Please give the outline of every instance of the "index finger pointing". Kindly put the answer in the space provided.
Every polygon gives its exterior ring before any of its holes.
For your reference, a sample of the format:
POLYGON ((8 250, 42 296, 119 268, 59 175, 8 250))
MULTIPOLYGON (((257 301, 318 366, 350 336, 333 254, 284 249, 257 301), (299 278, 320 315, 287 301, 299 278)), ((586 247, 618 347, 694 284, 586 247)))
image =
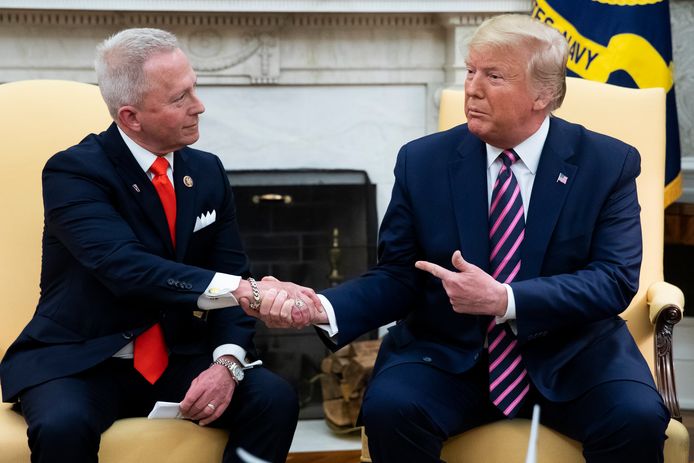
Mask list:
POLYGON ((426 261, 417 261, 414 266, 419 269, 427 272, 440 279, 443 279, 450 271, 436 264, 426 261))

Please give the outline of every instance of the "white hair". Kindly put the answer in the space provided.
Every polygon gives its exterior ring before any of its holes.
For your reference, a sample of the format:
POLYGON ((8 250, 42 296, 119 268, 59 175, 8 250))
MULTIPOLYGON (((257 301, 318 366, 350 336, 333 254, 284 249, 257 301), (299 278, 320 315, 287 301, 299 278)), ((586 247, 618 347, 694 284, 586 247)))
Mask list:
POLYGON ((178 42, 175 36, 167 31, 151 28, 130 28, 122 31, 108 38, 97 47, 97 53, 95 61, 97 80, 102 96, 112 117, 116 120, 119 108, 126 105, 137 105, 141 102, 148 85, 143 69, 145 62, 152 56, 160 53, 171 52, 179 48, 178 42))
POLYGON ((516 50, 520 48, 529 51, 527 70, 534 87, 538 92, 545 92, 550 96, 551 100, 549 107, 550 111, 560 107, 566 92, 566 65, 569 51, 567 41, 558 31, 547 25, 526 15, 514 14, 505 14, 492 17, 484 21, 475 32, 469 42, 468 50, 472 51, 487 47, 516 50))

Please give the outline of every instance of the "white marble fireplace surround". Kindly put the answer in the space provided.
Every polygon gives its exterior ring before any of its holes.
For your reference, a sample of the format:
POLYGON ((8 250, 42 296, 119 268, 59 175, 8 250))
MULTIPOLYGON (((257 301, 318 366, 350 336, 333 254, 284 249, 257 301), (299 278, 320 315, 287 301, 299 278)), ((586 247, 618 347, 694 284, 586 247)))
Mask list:
MULTIPOLYGON (((438 94, 443 87, 462 84, 464 76, 464 40, 485 17, 502 12, 530 12, 532 0, 98 0, 0 0, 0 82, 40 78, 96 82, 92 66, 95 44, 122 28, 147 26, 163 28, 176 33, 199 75, 199 93, 208 109, 201 119, 202 135, 197 147, 218 153, 227 169, 358 169, 366 171, 377 188, 377 206, 379 221, 385 211, 393 182, 392 171, 398 148, 405 142, 436 130, 438 94)), ((694 50, 694 1, 671 0, 671 11, 685 192, 682 201, 694 202, 694 50)), ((677 327, 675 350, 680 398, 684 408, 694 408, 694 352, 694 321, 677 327)))

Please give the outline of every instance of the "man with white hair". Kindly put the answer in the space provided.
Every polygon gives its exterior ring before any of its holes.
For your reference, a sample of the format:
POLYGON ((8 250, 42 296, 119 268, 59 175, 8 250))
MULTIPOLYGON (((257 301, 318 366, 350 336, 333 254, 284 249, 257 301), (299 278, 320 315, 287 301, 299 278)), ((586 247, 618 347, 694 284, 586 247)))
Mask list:
POLYGON ((217 156, 187 147, 199 139, 198 120, 205 107, 196 95, 196 75, 173 34, 157 29, 126 29, 100 44, 96 61, 97 81, 114 123, 102 134, 87 136, 82 142, 50 158, 43 172, 45 219, 40 299, 35 315, 9 349, 0 366, 4 401, 18 401, 28 425, 28 436, 33 462, 97 462, 100 436, 117 418, 147 415, 157 400, 179 402, 182 415, 203 425, 230 429, 224 462, 240 461, 236 450, 276 463, 285 462, 297 421, 298 407, 296 394, 285 381, 259 366, 253 346, 255 322, 238 307, 237 298, 259 300, 272 288, 312 308, 317 296, 309 289, 274 281, 256 281, 249 277, 248 260, 240 243, 232 192, 224 169, 217 156))
MULTIPOLYGON (((325 345, 337 349, 369 330, 398 320, 384 338, 363 403, 362 414, 373 462, 438 462, 445 439, 485 423, 521 416, 529 418, 533 403, 541 404, 543 424, 582 442, 587 463, 661 462, 668 415, 647 365, 620 315, 637 291, 641 258, 641 230, 635 180, 641 166, 638 151, 622 142, 552 116, 550 112, 560 106, 565 93, 566 40, 553 29, 524 15, 503 15, 488 19, 470 39, 465 88, 466 124, 407 143, 398 154, 392 198, 379 232, 379 264, 364 275, 321 294, 325 311, 301 320, 324 325, 330 336, 325 345)), ((254 311, 241 301, 246 312, 271 324, 288 323, 281 310, 254 311)), ((276 304, 263 300, 261 307, 276 304)))

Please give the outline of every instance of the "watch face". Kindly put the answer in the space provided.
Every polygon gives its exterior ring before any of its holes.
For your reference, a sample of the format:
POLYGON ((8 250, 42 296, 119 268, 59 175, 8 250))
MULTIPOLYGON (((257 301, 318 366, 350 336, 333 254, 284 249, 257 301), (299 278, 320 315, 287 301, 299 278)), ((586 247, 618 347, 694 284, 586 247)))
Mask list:
POLYGON ((235 365, 232 371, 235 378, 239 381, 243 380, 245 376, 244 370, 239 367, 237 366, 239 365, 235 365))

